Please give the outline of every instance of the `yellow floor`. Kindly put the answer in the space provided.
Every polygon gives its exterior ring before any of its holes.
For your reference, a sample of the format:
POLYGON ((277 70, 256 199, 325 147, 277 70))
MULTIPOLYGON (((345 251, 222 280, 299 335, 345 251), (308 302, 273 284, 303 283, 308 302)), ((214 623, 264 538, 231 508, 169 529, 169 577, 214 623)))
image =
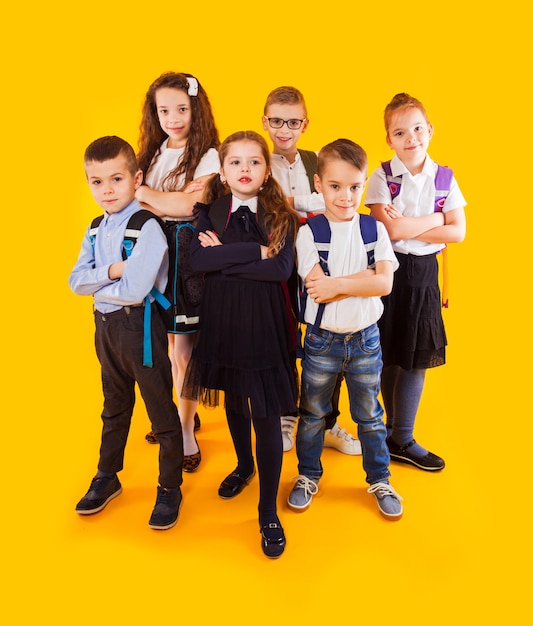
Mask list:
MULTIPOLYGON (((30 464, 11 467, 14 477, 21 470, 21 480, 9 481, 7 499, 15 505, 4 509, 4 559, 6 606, 15 607, 16 617, 8 624, 37 624, 50 620, 56 624, 142 624, 163 620, 173 623, 289 624, 294 623, 322 624, 325 619, 353 623, 369 620, 376 624, 450 624, 461 618, 465 623, 482 624, 489 618, 509 624, 521 623, 520 588, 527 582, 508 567, 524 547, 514 514, 517 496, 498 488, 506 478, 497 466, 479 467, 480 456, 472 453, 472 440, 486 437, 479 421, 466 419, 471 406, 438 396, 439 385, 459 384, 450 365, 430 373, 420 413, 417 438, 447 459, 447 467, 442 473, 426 473, 404 465, 392 465, 392 484, 404 498, 404 518, 394 523, 379 516, 373 497, 367 494, 360 457, 350 457, 326 448, 323 458, 325 470, 318 495, 307 512, 296 514, 284 504, 297 468, 295 450, 285 454, 279 498, 281 518, 287 534, 287 550, 278 561, 267 560, 261 552, 256 514, 258 478, 235 500, 223 501, 216 495, 219 482, 234 465, 234 454, 222 410, 201 410, 202 424, 198 437, 204 459, 197 473, 185 475, 183 505, 178 525, 169 531, 153 531, 146 526, 155 498, 158 448, 143 441, 149 423, 141 400, 136 407, 121 479, 124 493, 99 514, 85 517, 74 513, 75 502, 84 494, 95 469, 99 439, 100 398, 97 363, 89 361, 86 380, 78 380, 74 372, 66 372, 55 393, 60 403, 63 389, 68 406, 61 408, 58 424, 37 423, 30 464)), ((352 431, 343 389, 341 424, 352 431)))

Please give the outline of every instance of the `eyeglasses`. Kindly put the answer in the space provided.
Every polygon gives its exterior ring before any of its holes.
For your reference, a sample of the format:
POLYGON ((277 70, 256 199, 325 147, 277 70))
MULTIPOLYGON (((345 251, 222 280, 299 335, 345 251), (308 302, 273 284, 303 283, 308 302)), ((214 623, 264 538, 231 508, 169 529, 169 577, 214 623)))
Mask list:
POLYGON ((285 120, 278 118, 270 118, 265 116, 265 119, 267 119, 270 127, 276 129, 281 129, 285 123, 287 125, 288 129, 293 130, 301 129, 300 128, 305 119, 293 119, 285 120))

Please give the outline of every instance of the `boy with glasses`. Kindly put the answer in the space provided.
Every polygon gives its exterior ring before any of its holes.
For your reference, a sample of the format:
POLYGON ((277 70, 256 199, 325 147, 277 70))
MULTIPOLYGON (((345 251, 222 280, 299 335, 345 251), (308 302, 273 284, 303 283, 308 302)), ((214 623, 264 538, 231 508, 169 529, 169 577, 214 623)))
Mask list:
MULTIPOLYGON (((322 194, 318 193, 314 186, 314 179, 317 169, 317 152, 298 149, 297 143, 301 136, 307 129, 309 122, 303 94, 296 88, 289 86, 281 86, 270 92, 265 103, 262 121, 264 130, 267 131, 273 146, 271 158, 271 173, 287 197, 290 204, 300 215, 304 224, 310 213, 324 212, 325 208, 322 194)), ((361 455, 361 443, 337 423, 340 388, 342 380, 341 375, 332 400, 332 412, 326 419, 326 427, 324 439, 324 445, 349 455, 361 455)), ((298 415, 281 416, 284 452, 293 448, 298 415)), ((295 272, 293 285, 289 284, 289 288, 297 294, 297 280, 295 272)))

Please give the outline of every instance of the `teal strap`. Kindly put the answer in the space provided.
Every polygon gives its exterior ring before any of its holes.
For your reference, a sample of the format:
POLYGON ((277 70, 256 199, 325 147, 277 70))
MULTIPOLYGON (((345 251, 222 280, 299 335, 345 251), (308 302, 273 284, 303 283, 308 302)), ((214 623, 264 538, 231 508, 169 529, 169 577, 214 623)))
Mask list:
MULTIPOLYGON (((143 350, 143 366, 148 367, 153 367, 152 345, 151 336, 151 303, 148 295, 144 300, 144 327, 143 350)), ((171 306, 170 302, 160 291, 153 287, 150 293, 159 304, 166 310, 171 306)))
POLYGON ((153 367, 151 332, 151 303, 148 296, 146 296, 144 302, 144 328, 143 351, 143 366, 148 367, 153 367))
POLYGON ((150 292, 151 295, 164 310, 168 310, 171 306, 171 302, 167 299, 165 295, 159 291, 156 287, 153 287, 150 292))

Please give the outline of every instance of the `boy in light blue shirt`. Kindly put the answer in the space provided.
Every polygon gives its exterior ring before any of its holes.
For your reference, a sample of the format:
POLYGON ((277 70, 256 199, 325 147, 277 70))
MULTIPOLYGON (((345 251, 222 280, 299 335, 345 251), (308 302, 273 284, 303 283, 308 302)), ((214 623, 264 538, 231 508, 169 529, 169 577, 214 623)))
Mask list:
POLYGON ((76 295, 93 295, 96 331, 95 340, 97 355, 101 365, 104 404, 101 416, 103 423, 98 469, 85 496, 77 503, 76 512, 82 515, 97 513, 123 491, 117 473, 123 469, 124 454, 135 400, 135 382, 139 385, 153 429, 160 443, 159 474, 156 503, 149 521, 149 527, 163 531, 176 525, 182 498, 181 493, 183 453, 182 431, 177 409, 172 396, 173 385, 169 358, 166 327, 151 296, 145 305, 145 300, 154 286, 162 293, 165 289, 168 270, 168 249, 166 237, 156 218, 147 220, 141 228, 130 256, 125 258, 123 244, 129 219, 142 208, 135 198, 135 191, 142 182, 142 172, 138 169, 134 149, 120 137, 109 136, 96 139, 85 151, 85 172, 93 197, 104 213, 97 228, 87 227, 78 259, 69 277, 69 285, 76 295), (152 361, 151 367, 143 364, 145 306, 150 306, 152 361))

